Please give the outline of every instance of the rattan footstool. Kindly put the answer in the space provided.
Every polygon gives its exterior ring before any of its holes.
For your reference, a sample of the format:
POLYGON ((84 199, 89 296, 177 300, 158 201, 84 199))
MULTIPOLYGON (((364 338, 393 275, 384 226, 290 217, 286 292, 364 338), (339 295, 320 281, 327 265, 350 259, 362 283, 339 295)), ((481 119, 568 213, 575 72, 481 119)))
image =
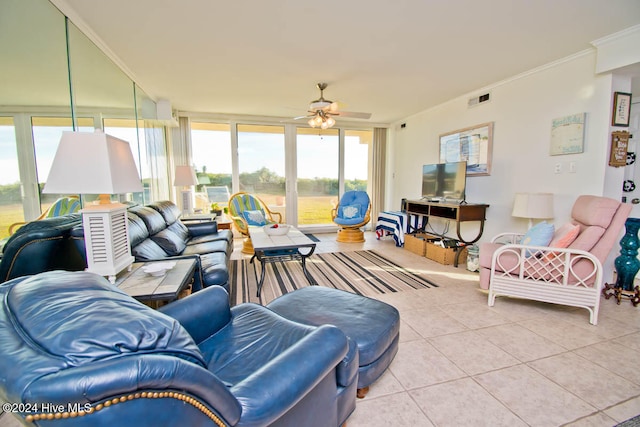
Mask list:
POLYGON ((362 398, 367 392, 370 385, 378 379, 387 368, 397 353, 398 347, 400 319, 397 309, 381 301, 340 290, 318 286, 308 286, 283 295, 269 303, 267 307, 287 319, 308 325, 319 326, 325 324, 332 324, 339 328, 352 340, 356 342, 359 352, 358 397, 362 398))

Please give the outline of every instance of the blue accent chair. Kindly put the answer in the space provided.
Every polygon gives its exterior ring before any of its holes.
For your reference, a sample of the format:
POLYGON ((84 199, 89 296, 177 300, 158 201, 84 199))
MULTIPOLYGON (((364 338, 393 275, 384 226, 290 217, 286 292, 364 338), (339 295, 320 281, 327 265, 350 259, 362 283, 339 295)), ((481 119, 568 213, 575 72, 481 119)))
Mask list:
POLYGON ((331 214, 333 222, 340 226, 338 233, 337 240, 339 242, 351 243, 364 242, 364 233, 360 229, 370 221, 370 215, 371 205, 369 196, 366 192, 352 190, 344 193, 338 206, 332 210, 331 214))
POLYGON ((24 412, 12 414, 28 425, 49 426, 329 426, 341 426, 355 408, 358 362, 358 351, 354 344, 335 325, 309 326, 288 320, 260 305, 243 303, 230 309, 226 291, 216 285, 167 305, 156 311, 136 301, 99 276, 88 272, 53 271, 19 278, 0 284, 0 399, 17 405, 24 412))

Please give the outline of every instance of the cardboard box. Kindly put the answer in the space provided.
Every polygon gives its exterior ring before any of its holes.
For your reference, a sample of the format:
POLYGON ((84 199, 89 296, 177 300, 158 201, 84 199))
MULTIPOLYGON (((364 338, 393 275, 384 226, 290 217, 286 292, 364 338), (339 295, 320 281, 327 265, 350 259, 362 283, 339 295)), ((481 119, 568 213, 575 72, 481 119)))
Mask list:
MULTIPOLYGON (((430 259, 437 262, 445 265, 449 265, 454 264, 457 248, 444 248, 438 245, 431 243, 426 243, 426 249, 425 254, 426 258, 430 259)), ((460 255, 458 259, 458 265, 466 263, 467 249, 466 247, 461 249, 460 255)))
POLYGON ((421 256, 425 256, 426 248, 426 244, 428 240, 436 239, 438 237, 425 233, 414 233, 412 234, 406 234, 405 237, 404 248, 408 250, 421 256))

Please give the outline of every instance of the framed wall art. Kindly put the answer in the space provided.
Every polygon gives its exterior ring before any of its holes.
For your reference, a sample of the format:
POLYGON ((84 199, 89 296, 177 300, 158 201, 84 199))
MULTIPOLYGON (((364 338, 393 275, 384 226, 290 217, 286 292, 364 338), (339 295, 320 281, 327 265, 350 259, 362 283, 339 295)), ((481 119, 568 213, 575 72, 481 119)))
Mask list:
POLYGON ((551 134, 550 155, 561 155, 582 153, 584 150, 584 133, 586 113, 581 113, 557 118, 552 120, 551 134))
POLYGON ((491 167, 493 130, 493 122, 489 122, 450 132, 440 135, 439 152, 440 162, 445 163, 463 161, 467 161, 467 176, 480 175, 490 175, 491 167))
POLYGON ((630 113, 631 101, 632 93, 614 92, 614 98, 612 120, 612 126, 628 127, 630 122, 630 113))

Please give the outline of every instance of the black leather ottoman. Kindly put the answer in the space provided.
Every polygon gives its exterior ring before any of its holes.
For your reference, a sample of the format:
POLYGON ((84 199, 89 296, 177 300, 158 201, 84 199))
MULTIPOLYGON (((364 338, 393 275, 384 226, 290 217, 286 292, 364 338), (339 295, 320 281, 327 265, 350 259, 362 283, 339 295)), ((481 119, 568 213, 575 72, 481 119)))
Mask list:
POLYGON ((318 286, 308 286, 283 295, 269 303, 266 307, 286 318, 304 324, 318 326, 325 324, 335 325, 357 344, 359 355, 358 397, 362 398, 368 390, 369 385, 378 379, 390 364, 397 352, 398 347, 400 318, 397 309, 381 301, 340 290, 318 286))

